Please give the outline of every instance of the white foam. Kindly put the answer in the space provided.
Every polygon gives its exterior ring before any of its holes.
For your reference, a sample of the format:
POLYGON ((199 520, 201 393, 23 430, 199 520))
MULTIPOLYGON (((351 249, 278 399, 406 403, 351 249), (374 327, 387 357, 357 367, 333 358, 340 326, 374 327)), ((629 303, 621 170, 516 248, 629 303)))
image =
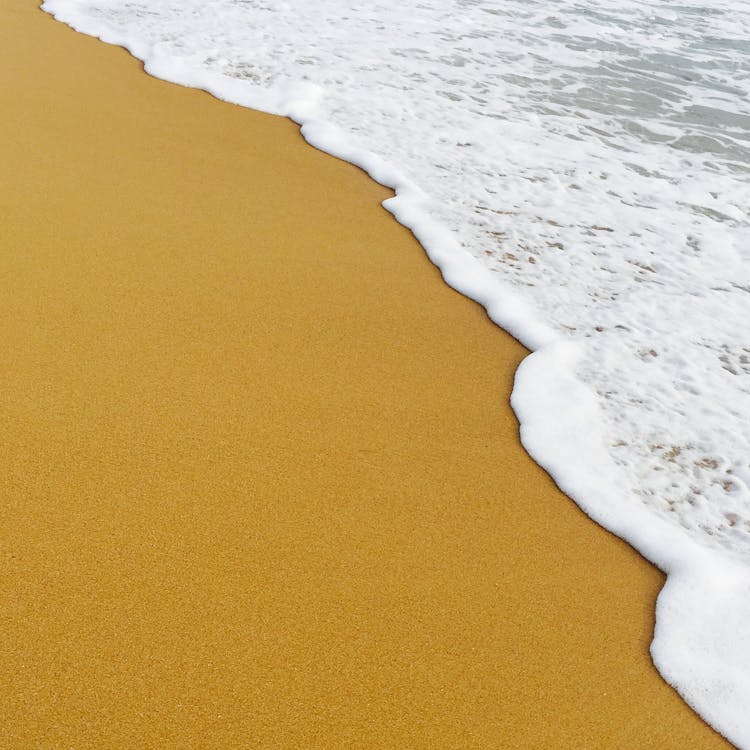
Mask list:
POLYGON ((248 0, 47 0, 42 7, 78 30, 129 49, 153 76, 206 90, 227 101, 292 117, 312 145, 359 165, 397 193, 385 206, 415 234, 450 285, 484 305, 491 318, 536 352, 520 366, 512 399, 527 450, 591 517, 628 541, 670 576, 658 602, 653 658, 660 671, 703 716, 736 744, 750 748, 750 649, 741 624, 750 620, 750 348, 744 322, 749 320, 750 92, 749 60, 750 8, 740 0, 692 0, 660 6, 641 1, 427 0, 414 7, 388 0, 354 6, 341 0, 267 2, 248 0))

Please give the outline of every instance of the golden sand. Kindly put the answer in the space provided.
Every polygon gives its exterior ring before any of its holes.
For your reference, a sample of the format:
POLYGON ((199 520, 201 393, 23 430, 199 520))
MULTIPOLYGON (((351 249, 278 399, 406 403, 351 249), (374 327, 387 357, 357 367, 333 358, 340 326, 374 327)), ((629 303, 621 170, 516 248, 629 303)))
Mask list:
POLYGON ((153 80, 125 52, 75 33, 41 13, 33 0, 4 0, 1 7, 0 356, 0 748, 709 748, 726 746, 657 675, 648 658, 653 605, 663 577, 626 546, 590 522, 523 453, 507 400, 522 347, 487 321, 481 309, 445 286, 414 239, 378 205, 388 194, 358 170, 308 147, 290 122, 217 102, 206 94, 153 80))

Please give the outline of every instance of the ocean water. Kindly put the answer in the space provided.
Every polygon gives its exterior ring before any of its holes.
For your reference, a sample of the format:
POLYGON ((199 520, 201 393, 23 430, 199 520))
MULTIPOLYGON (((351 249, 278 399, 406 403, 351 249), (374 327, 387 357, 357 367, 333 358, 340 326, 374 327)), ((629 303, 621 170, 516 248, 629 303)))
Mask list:
POLYGON ((750 0, 713 0, 654 3, 637 0, 374 0, 369 4, 330 0, 47 0, 42 7, 78 30, 127 47, 154 76, 205 89, 226 100, 294 118, 311 144, 362 166, 377 180, 397 190, 385 207, 412 229, 449 284, 485 305, 490 317, 535 351, 519 368, 513 400, 527 450, 583 509, 669 574, 659 601, 652 656, 662 675, 713 725, 735 743, 750 749, 750 491, 750 0))

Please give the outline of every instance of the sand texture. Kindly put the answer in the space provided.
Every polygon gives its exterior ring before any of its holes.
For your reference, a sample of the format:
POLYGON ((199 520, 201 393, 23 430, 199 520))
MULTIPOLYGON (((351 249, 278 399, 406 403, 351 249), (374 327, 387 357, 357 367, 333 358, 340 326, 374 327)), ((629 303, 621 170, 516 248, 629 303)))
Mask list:
POLYGON ((37 10, 35 0, 4 0, 0 8, 1 148, 0 209, 0 749, 247 748, 709 748, 726 746, 657 675, 648 658, 654 600, 663 578, 628 547, 590 522, 522 451, 508 397, 523 347, 488 322, 480 308, 446 287, 410 234, 378 205, 389 194, 355 168, 308 147, 292 123, 218 102, 206 94, 152 80, 126 52, 73 32, 37 10))

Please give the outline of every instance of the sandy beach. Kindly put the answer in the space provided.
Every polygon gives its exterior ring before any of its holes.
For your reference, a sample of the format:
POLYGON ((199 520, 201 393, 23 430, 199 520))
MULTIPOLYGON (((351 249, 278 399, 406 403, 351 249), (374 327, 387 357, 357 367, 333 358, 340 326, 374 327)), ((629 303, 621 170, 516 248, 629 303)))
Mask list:
POLYGON ((379 205, 390 194, 354 167, 311 149, 291 122, 219 102, 206 94, 154 80, 124 51, 76 33, 39 11, 34 0, 7 0, 0 9, 2 97, 0 211, 1 424, 0 439, 0 748, 728 748, 657 674, 648 657, 654 602, 664 577, 622 542, 593 524, 524 453, 508 401, 515 369, 526 351, 487 320, 482 309, 448 288, 412 236, 379 205))

